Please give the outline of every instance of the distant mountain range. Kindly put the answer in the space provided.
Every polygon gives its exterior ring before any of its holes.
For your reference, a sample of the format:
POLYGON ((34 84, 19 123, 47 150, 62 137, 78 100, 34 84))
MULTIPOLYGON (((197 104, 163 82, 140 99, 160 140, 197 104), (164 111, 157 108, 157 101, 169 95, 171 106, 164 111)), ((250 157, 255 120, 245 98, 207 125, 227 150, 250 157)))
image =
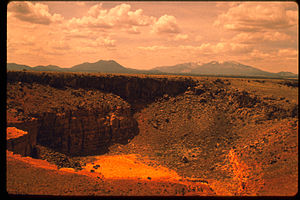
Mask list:
POLYGON ((299 75, 289 72, 285 72, 273 73, 265 71, 246 65, 233 61, 217 62, 219 61, 212 61, 207 63, 195 63, 195 62, 179 64, 172 66, 165 66, 153 68, 155 70, 167 73, 175 73, 179 74, 181 73, 190 74, 205 75, 236 76, 240 76, 263 77, 284 77, 295 78, 299 75))
POLYGON ((156 67, 150 70, 139 70, 135 69, 127 68, 112 60, 100 60, 94 63, 90 63, 86 62, 69 68, 62 68, 58 66, 53 65, 32 67, 25 65, 21 65, 13 63, 7 63, 7 71, 14 70, 42 71, 74 72, 90 72, 113 73, 140 74, 171 74, 194 75, 201 75, 224 76, 260 77, 281 78, 298 78, 298 75, 290 72, 285 72, 273 73, 261 70, 251 66, 246 65, 233 61, 227 61, 223 62, 213 61, 206 63, 198 63, 194 62, 179 64, 171 66, 166 66, 156 67))
POLYGON ((125 73, 130 74, 139 73, 137 74, 144 73, 151 73, 151 72, 155 73, 155 71, 147 70, 141 70, 126 68, 121 65, 118 63, 112 60, 99 60, 98 62, 92 63, 87 62, 77 65, 74 66, 70 68, 63 68, 54 65, 42 66, 31 67, 26 65, 22 65, 14 63, 7 63, 7 71, 12 70, 12 71, 17 70, 40 71, 48 71, 69 72, 89 72, 114 73, 125 73))

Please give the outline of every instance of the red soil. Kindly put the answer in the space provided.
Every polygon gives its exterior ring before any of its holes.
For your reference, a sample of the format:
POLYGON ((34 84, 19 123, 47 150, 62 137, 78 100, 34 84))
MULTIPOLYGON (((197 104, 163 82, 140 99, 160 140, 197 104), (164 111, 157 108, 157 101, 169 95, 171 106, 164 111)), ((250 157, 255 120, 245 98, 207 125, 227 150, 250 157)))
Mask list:
MULTIPOLYGON (((76 171, 72 169, 66 168, 57 169, 56 165, 51 164, 44 160, 34 159, 30 157, 22 157, 11 152, 7 151, 7 165, 10 165, 7 169, 7 189, 9 194, 53 195, 111 195, 115 196, 124 195, 165 195, 169 196, 180 195, 213 195, 215 194, 207 184, 203 183, 192 182, 188 180, 183 180, 173 171, 163 167, 159 166, 152 167, 140 161, 136 161, 136 155, 106 156, 97 156, 98 159, 92 163, 88 163, 84 169, 80 171, 76 171), (92 167, 98 164, 101 166, 97 169, 92 167), (92 168, 95 172, 90 172, 92 168), (133 173, 132 167, 134 167, 134 173, 133 173)), ((145 162, 149 162, 146 158, 145 162)))

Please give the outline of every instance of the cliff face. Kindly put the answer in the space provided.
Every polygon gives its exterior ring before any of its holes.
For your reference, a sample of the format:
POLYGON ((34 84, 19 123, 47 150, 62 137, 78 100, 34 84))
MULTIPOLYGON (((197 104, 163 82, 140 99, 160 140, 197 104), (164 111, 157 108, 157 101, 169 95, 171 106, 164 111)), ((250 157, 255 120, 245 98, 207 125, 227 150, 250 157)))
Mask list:
POLYGON ((130 103, 134 103, 141 101, 148 103, 152 101, 156 98, 165 95, 163 94, 174 95, 182 93, 190 86, 195 85, 195 82, 189 78, 168 78, 150 77, 146 76, 142 77, 120 75, 90 74, 60 73, 20 72, 12 71, 7 73, 7 81, 10 83, 17 82, 32 83, 36 83, 44 85, 48 85, 55 88, 64 88, 69 87, 75 89, 96 89, 105 92, 112 93, 124 99, 130 103))
POLYGON ((137 122, 131 117, 130 112, 121 114, 119 113, 108 113, 106 116, 100 113, 79 112, 77 113, 70 113, 63 115, 58 115, 54 113, 47 113, 40 119, 39 128, 39 133, 37 137, 37 142, 42 145, 46 146, 68 155, 77 156, 97 154, 101 154, 107 152, 110 145, 114 143, 123 143, 134 136, 138 133, 137 122))
POLYGON ((28 134, 21 137, 8 140, 8 149, 15 152, 25 155, 34 154, 33 148, 36 143, 51 148, 56 151, 72 156, 88 155, 105 153, 110 145, 116 143, 125 143, 139 133, 137 123, 133 116, 130 105, 118 96, 96 90, 70 89, 57 89, 52 87, 34 83, 30 84, 22 82, 16 83, 8 83, 7 102, 7 125, 29 132, 28 134), (30 123, 31 118, 36 118, 35 124, 30 123))
POLYGON ((8 124, 9 128, 7 130, 7 149, 21 155, 26 156, 30 156, 37 142, 38 125, 38 121, 34 119, 26 122, 17 122, 8 124), (25 133, 23 134, 19 134, 20 130, 25 131, 25 133), (14 137, 9 137, 10 134, 14 134, 14 137))
POLYGON ((22 155, 28 155, 32 150, 32 146, 24 148, 29 143, 34 146, 37 143, 54 149, 57 151, 73 156, 103 153, 107 151, 109 146, 114 143, 125 143, 131 138, 138 134, 138 128, 136 120, 133 117, 132 109, 137 108, 153 101, 157 98, 166 95, 176 95, 184 92, 187 88, 195 83, 191 79, 183 78, 174 78, 144 77, 117 75, 89 74, 30 72, 7 72, 8 92, 7 110, 8 116, 8 125, 11 127, 13 122, 17 120, 21 130, 26 130, 32 139, 14 139, 8 142, 9 149, 14 150, 17 148, 11 146, 19 140, 24 140, 21 146, 17 152, 21 152, 22 155), (27 126, 27 122, 33 117, 38 119, 35 126, 27 126))

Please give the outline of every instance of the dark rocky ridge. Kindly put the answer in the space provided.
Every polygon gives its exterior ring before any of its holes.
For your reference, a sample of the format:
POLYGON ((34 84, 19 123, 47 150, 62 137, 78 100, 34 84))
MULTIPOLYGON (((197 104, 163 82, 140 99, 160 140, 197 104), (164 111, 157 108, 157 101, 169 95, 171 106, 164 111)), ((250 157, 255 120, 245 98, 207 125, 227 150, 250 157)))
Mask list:
POLYGON ((9 83, 7 87, 8 91, 7 108, 7 126, 14 127, 29 132, 24 137, 34 138, 35 139, 21 140, 24 142, 18 142, 19 138, 8 141, 8 149, 26 156, 32 152, 35 144, 40 144, 60 152, 72 156, 106 153, 107 147, 113 143, 125 143, 131 138, 138 133, 137 123, 132 116, 130 105, 120 98, 112 94, 105 94, 99 91, 86 90, 76 90, 69 88, 63 90, 37 84, 31 84, 19 82, 17 83, 9 83), (31 121, 35 121, 34 125, 28 125, 31 121), (21 151, 22 147, 25 150, 21 151))
MULTIPOLYGON (((243 113, 237 113, 236 123, 249 115, 257 115, 252 121, 259 123, 265 120, 280 119, 288 117, 297 117, 298 106, 285 108, 267 103, 267 101, 245 91, 237 91, 230 88, 230 82, 221 79, 197 81, 188 78, 168 77, 168 78, 115 75, 60 73, 16 72, 8 72, 8 126, 14 126, 18 128, 35 134, 36 140, 29 145, 28 142, 33 140, 25 140, 23 151, 21 143, 18 148, 22 155, 29 155, 34 149, 36 143, 70 156, 80 156, 106 153, 111 145, 116 143, 125 144, 139 133, 138 123, 133 116, 134 112, 154 102, 160 103, 161 98, 168 102, 172 99, 177 98, 179 94, 184 94, 188 99, 196 97, 199 103, 207 107, 214 105, 218 107, 224 104, 225 110, 213 111, 220 114, 228 112, 228 109, 238 111, 242 109, 243 113), (24 129, 24 125, 33 118, 37 119, 37 124, 32 130, 24 129)), ((222 115, 225 120, 223 124, 217 126, 222 128, 230 124, 230 117, 222 115)), ((162 121, 152 121, 153 128, 159 129, 162 121)), ((16 151, 14 145, 8 145, 8 149, 16 151)), ((190 109, 188 119, 190 120, 196 113, 192 114, 190 109)), ((169 124, 169 119, 165 119, 165 123, 169 124)), ((182 115, 186 114, 185 110, 182 115)))
POLYGON ((38 120, 34 119, 30 120, 28 120, 24 122, 14 122, 8 123, 8 126, 15 127, 16 127, 21 130, 28 132, 28 133, 16 138, 8 138, 7 141, 7 149, 12 151, 18 154, 26 156, 30 156, 34 150, 36 143, 37 145, 38 125, 38 120))
POLYGON ((75 89, 96 89, 105 92, 112 93, 122 98, 132 104, 137 104, 138 102, 149 103, 154 101, 158 97, 160 97, 166 94, 173 96, 182 93, 190 86, 194 86, 196 83, 190 78, 183 78, 173 77, 165 78, 145 76, 144 77, 140 76, 120 75, 100 74, 86 74, 75 73, 39 72, 27 72, 9 71, 7 74, 7 79, 8 83, 19 82, 32 83, 36 83, 44 85, 48 85, 52 87, 62 89, 68 87, 75 89))
MULTIPOLYGON (((233 81, 224 79, 210 79, 204 78, 198 82, 196 87, 189 88, 182 94, 172 97, 162 97, 139 112, 134 115, 138 122, 140 131, 138 135, 127 145, 115 145, 110 148, 109 154, 138 154, 152 159, 184 176, 207 180, 222 180, 226 183, 231 183, 235 175, 221 168, 227 163, 226 157, 230 151, 234 150, 238 152, 248 144, 251 149, 255 140, 261 141, 263 151, 257 152, 253 150, 249 153, 251 159, 244 161, 255 166, 263 162, 264 167, 261 171, 253 169, 251 179, 260 180, 254 173, 267 173, 270 169, 267 163, 274 163, 271 153, 276 152, 280 152, 278 143, 264 143, 267 137, 268 142, 275 135, 266 136, 265 133, 278 129, 285 129, 290 140, 297 137, 297 129, 287 126, 288 122, 292 124, 298 124, 298 114, 297 116, 298 105, 293 103, 288 103, 281 97, 266 99, 266 96, 261 96, 249 91, 237 89, 232 86, 233 81)), ((295 163, 292 159, 283 164, 279 164, 275 166, 282 169, 286 163, 292 173, 297 172, 295 163)), ((280 145, 285 146, 290 146, 289 142, 282 140, 280 145)), ((257 184, 257 191, 261 185, 252 182, 251 184, 257 184)), ((274 177, 277 171, 272 171, 274 177)), ((246 156, 239 153, 240 157, 246 156)))
MULTIPOLYGON (((27 140, 20 144, 18 149, 26 148, 23 150, 16 150, 21 154, 26 156, 32 154, 36 154, 35 144, 39 144, 70 156, 79 156, 95 154, 101 154, 107 152, 109 146, 115 143, 126 143, 138 133, 137 121, 133 117, 133 108, 139 108, 163 95, 175 95, 184 92, 187 87, 195 83, 189 79, 181 79, 151 78, 147 77, 143 78, 132 76, 95 75, 64 73, 9 72, 7 74, 7 93, 8 97, 7 102, 8 126, 12 126, 29 132, 30 137, 35 138, 35 141, 27 140), (36 126, 30 126, 24 129, 24 125, 28 123, 31 119, 36 119, 36 126), (127 100, 131 105, 126 102, 127 100)), ((15 146, 12 141, 8 141, 8 149, 16 152, 15 146)))
MULTIPOLYGON (((106 152, 109 148, 108 155, 114 154, 118 155, 136 153, 144 157, 148 157, 156 161, 160 164, 174 170, 181 175, 206 181, 211 186, 211 180, 219 180, 224 185, 233 183, 232 188, 229 184, 227 190, 234 192, 234 188, 239 186, 234 173, 222 167, 230 164, 227 156, 234 151, 236 155, 250 167, 250 176, 245 177, 248 181, 244 194, 262 194, 269 191, 258 190, 263 186, 259 180, 264 180, 269 186, 274 185, 272 177, 276 177, 282 182, 283 173, 297 177, 298 166, 297 153, 298 101, 296 101, 296 88, 286 84, 282 84, 280 80, 243 80, 210 77, 189 79, 148 77, 101 75, 87 74, 82 78, 82 74, 72 74, 40 73, 41 76, 50 76, 52 86, 42 81, 30 82, 24 74, 20 76, 28 81, 21 81, 12 76, 8 82, 8 124, 14 124, 22 130, 21 125, 33 118, 40 119, 37 128, 37 145, 33 146, 33 156, 53 163, 60 167, 70 167, 80 170, 83 163, 88 161, 90 157, 78 157, 72 158, 62 153, 64 151, 70 155, 78 155, 78 149, 83 152, 88 149, 91 154, 100 154, 106 152), (122 91, 127 89, 118 82, 124 79, 141 83, 144 78, 162 83, 162 90, 156 87, 157 93, 148 92, 151 96, 122 91), (174 91, 176 86, 183 84, 185 88, 177 94, 167 93, 165 88, 173 89, 170 85, 164 85, 175 81, 174 91), (89 77, 93 77, 97 80, 105 80, 106 90, 95 89, 100 82, 89 85, 89 77), (68 86, 54 87, 62 79, 65 84, 64 77, 69 77, 77 88, 68 86), (84 88, 75 82, 81 80, 91 88, 84 88), (117 89, 112 93, 106 92, 113 88, 117 89), (133 99, 125 94, 130 94, 138 99, 133 99), (124 99, 115 94, 123 94, 124 99)), ((287 185, 295 185, 295 179, 285 175, 285 180, 291 180, 287 185)), ((132 87, 135 92, 143 90, 143 84, 132 87)), ((38 73, 27 73, 33 77, 38 78, 38 73)), ((21 142, 18 149, 23 151, 21 142)), ((28 148, 23 145, 26 153, 28 148)), ((277 187, 282 188, 281 182, 277 187)))

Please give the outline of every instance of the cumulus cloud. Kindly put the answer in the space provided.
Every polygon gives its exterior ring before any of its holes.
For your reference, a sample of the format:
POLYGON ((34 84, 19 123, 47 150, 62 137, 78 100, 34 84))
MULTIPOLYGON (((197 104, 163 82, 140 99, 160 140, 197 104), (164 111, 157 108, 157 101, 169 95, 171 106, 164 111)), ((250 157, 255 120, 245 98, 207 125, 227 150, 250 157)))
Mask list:
POLYGON ((108 37, 104 38, 103 38, 101 42, 100 40, 100 44, 101 44, 106 47, 115 47, 116 40, 112 39, 108 37))
POLYGON ((183 50, 187 50, 198 51, 209 50, 211 48, 211 44, 207 43, 204 43, 199 46, 187 45, 180 45, 179 48, 183 50))
POLYGON ((138 26, 132 26, 131 28, 127 29, 127 32, 131 34, 140 34, 140 32, 138 28, 136 27, 138 26))
POLYGON ((8 10, 9 16, 12 16, 22 21, 23 21, 35 24, 39 24, 48 25, 54 22, 60 22, 64 19, 63 18, 60 14, 53 14, 49 13, 49 11, 48 6, 40 3, 22 2, 12 2, 8 4, 8 10))
POLYGON ((82 39, 95 39, 99 36, 98 35, 95 31, 84 29, 72 28, 74 29, 66 29, 61 32, 66 36, 67 39, 73 38, 82 39))
POLYGON ((285 33, 278 32, 274 31, 276 32, 270 32, 264 33, 263 38, 264 40, 271 41, 286 41, 293 40, 293 38, 289 35, 285 33))
POLYGON ((242 32, 233 37, 232 40, 233 41, 241 43, 250 43, 254 44, 258 42, 266 42, 264 41, 275 42, 281 41, 288 42, 293 42, 294 40, 294 38, 287 34, 282 32, 274 31, 265 31, 263 32, 256 32, 252 33, 246 32, 242 32))
POLYGON ((112 39, 108 36, 102 36, 104 37, 99 37, 94 40, 85 40, 85 46, 90 47, 104 47, 108 48, 115 47, 116 45, 116 40, 112 39))
POLYGON ((184 40, 188 39, 188 35, 186 34, 177 34, 176 36, 175 34, 174 40, 177 41, 184 40))
POLYGON ((175 17, 170 15, 164 15, 158 18, 154 17, 155 16, 146 15, 142 9, 132 10, 131 5, 125 3, 117 5, 109 9, 104 9, 102 3, 99 3, 90 7, 86 15, 80 18, 74 17, 66 22, 67 27, 71 30, 84 28, 91 29, 104 32, 110 29, 119 29, 130 34, 140 34, 141 27, 150 27, 152 33, 163 34, 168 34, 172 36, 167 39, 169 39, 177 41, 182 40, 186 40, 189 36, 186 34, 182 34, 179 27, 175 17))
POLYGON ((234 54, 241 53, 246 53, 251 51, 252 49, 253 48, 249 45, 237 43, 227 42, 219 42, 214 44, 210 43, 204 43, 199 46, 185 45, 180 45, 179 48, 183 50, 189 50, 194 51, 198 53, 213 54, 218 54, 222 53, 231 54, 236 53, 234 54))
POLYGON ((102 8, 102 3, 100 3, 91 7, 88 12, 88 15, 81 18, 73 18, 68 22, 72 26, 79 26, 91 28, 107 28, 122 27, 126 27, 132 29, 135 34, 138 30, 134 27, 141 26, 146 26, 152 23, 155 17, 144 15, 142 9, 134 10, 136 11, 131 11, 131 6, 128 4, 121 4, 114 7, 108 10, 102 8))
POLYGON ((137 48, 144 50, 148 50, 152 51, 159 50, 164 50, 169 49, 169 47, 163 46, 153 45, 155 46, 148 46, 144 47, 142 46, 137 48))
POLYGON ((273 4, 266 3, 249 2, 245 3, 242 3, 233 7, 229 8, 227 12, 219 15, 217 19, 214 23, 214 25, 219 25, 226 29, 230 30, 239 31, 252 32, 266 30, 283 29, 291 27, 297 24, 298 17, 297 10, 288 10, 284 4, 280 3, 271 3, 273 4))
POLYGON ((285 49, 281 49, 277 51, 279 52, 277 53, 279 57, 292 58, 297 58, 298 56, 298 50, 289 48, 285 49))
POLYGON ((153 28, 153 32, 158 33, 179 33, 180 31, 180 29, 178 25, 175 17, 170 15, 163 15, 154 23, 153 28))
POLYGON ((262 51, 257 49, 255 49, 249 54, 250 56, 251 57, 257 60, 262 60, 274 58, 275 54, 272 52, 269 53, 269 52, 262 51))
POLYGON ((89 8, 88 13, 89 16, 96 17, 99 15, 102 15, 105 14, 100 12, 108 12, 105 10, 101 10, 102 8, 102 3, 98 3, 100 4, 97 4, 89 8))

